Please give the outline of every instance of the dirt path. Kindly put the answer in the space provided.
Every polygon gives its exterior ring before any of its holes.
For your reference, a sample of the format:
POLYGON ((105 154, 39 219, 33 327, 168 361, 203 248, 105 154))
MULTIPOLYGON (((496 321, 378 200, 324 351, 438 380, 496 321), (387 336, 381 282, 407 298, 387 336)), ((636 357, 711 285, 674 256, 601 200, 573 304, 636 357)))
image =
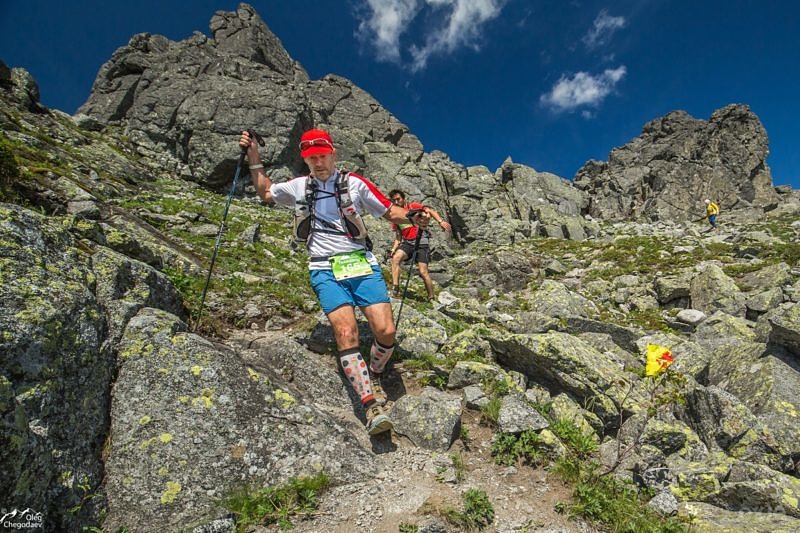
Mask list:
MULTIPOLYGON (((490 449, 493 430, 480 423, 480 414, 466 409, 461 420, 469 437, 467 445, 458 439, 445 454, 418 448, 406 438, 393 432, 369 439, 357 417, 343 409, 339 414, 343 423, 352 429, 364 446, 375 451, 378 465, 374 478, 366 482, 333 487, 323 493, 318 511, 313 518, 295 523, 293 531, 331 533, 376 532, 399 532, 402 524, 422 526, 429 523, 446 507, 463 510, 462 494, 469 489, 479 489, 485 492, 495 511, 495 521, 483 531, 510 532, 590 532, 595 530, 581 522, 575 522, 554 510, 556 503, 570 501, 571 489, 544 469, 518 465, 509 467, 494 464, 490 449), (464 465, 454 469, 454 463, 464 465)), ((420 387, 400 365, 395 366, 395 382, 385 385, 389 399, 397 399, 393 391, 402 390, 406 394, 419 394, 420 387)), ((430 526, 426 531, 457 531, 461 529, 438 517, 439 523, 446 526, 446 530, 430 526)), ((276 526, 256 529, 261 532, 281 530, 276 526)))

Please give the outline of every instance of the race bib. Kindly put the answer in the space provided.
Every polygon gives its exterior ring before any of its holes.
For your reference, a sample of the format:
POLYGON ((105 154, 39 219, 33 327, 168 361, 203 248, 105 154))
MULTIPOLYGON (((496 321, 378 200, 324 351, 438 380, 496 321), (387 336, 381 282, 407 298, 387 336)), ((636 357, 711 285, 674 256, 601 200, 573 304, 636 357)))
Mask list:
POLYGON ((334 255, 329 258, 333 274, 337 281, 364 276, 372 274, 372 267, 368 261, 366 255, 366 251, 362 249, 347 253, 334 255))

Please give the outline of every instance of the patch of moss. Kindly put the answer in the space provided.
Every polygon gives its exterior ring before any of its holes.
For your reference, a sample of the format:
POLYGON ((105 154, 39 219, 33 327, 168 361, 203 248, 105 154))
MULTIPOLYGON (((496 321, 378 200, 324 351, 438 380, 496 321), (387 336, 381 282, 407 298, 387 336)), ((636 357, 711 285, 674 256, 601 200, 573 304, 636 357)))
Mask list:
POLYGON ((182 485, 177 482, 168 481, 165 485, 165 490, 162 492, 160 500, 162 504, 168 504, 173 503, 182 489, 182 485))

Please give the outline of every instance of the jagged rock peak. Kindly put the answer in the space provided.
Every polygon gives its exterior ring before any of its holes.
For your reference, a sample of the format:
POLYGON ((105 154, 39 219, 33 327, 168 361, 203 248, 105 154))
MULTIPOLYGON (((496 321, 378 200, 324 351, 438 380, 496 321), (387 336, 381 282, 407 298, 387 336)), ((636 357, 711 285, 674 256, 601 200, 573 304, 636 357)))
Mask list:
POLYGON ((267 65, 272 69, 285 75, 291 77, 298 67, 286 51, 280 41, 269 29, 252 6, 242 2, 235 12, 218 11, 212 18, 210 22, 210 29, 220 51, 224 53, 247 58, 253 61, 267 65))
POLYGON ((12 87, 11 70, 0 58, 0 87, 8 89, 12 87))
POLYGON ((770 208, 776 204, 776 194, 772 186, 772 179, 766 160, 768 153, 768 140, 766 132, 758 117, 744 104, 731 104, 715 111, 707 121, 694 118, 684 111, 674 111, 645 124, 640 136, 611 152, 607 162, 590 161, 576 173, 575 185, 590 194, 589 214, 596 217, 614 219, 642 216, 652 219, 690 219, 702 214, 703 200, 711 197, 725 209, 751 206, 770 208))
POLYGON ((10 68, 0 58, 0 88, 8 93, 11 100, 29 111, 36 113, 45 113, 48 109, 40 104, 40 95, 39 88, 37 83, 29 72, 23 68, 10 68))

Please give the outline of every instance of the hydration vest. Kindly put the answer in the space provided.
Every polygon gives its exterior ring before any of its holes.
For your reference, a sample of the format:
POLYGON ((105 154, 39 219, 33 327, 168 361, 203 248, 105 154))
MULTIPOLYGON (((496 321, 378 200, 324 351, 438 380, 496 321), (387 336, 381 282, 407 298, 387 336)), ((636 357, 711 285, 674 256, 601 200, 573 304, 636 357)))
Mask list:
POLYGON ((306 179, 304 199, 295 201, 294 228, 294 240, 308 243, 314 233, 326 233, 344 236, 363 245, 368 250, 372 250, 372 244, 367 234, 367 230, 362 218, 356 210, 349 193, 349 179, 350 173, 344 170, 339 170, 334 182, 334 192, 320 191, 317 182, 310 175, 306 179), (344 232, 329 222, 317 217, 315 213, 315 203, 318 198, 328 198, 335 196, 344 232))

